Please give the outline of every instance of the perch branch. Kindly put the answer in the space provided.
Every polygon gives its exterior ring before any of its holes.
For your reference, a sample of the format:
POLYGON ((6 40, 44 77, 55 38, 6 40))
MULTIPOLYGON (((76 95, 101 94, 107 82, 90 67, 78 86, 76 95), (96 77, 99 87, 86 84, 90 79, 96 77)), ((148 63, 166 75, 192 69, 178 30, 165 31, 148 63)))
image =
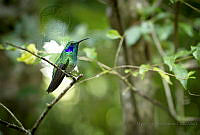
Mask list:
POLYGON ((32 135, 34 134, 38 127, 39 127, 41 123, 44 119, 48 113, 54 106, 65 94, 80 78, 84 75, 79 75, 76 80, 73 80, 68 87, 64 89, 60 95, 51 102, 52 103, 47 104, 46 108, 44 110, 34 124, 31 130, 32 135))
POLYGON ((83 75, 79 75, 77 78, 73 76, 72 75, 67 73, 60 68, 59 67, 48 60, 30 51, 26 49, 15 45, 10 43, 6 43, 6 44, 21 50, 23 50, 35 56, 36 57, 45 61, 59 70, 64 73, 67 77, 71 77, 73 79, 72 81, 67 88, 64 89, 60 95, 56 98, 49 104, 47 106, 36 121, 33 126, 30 132, 31 134, 32 135, 34 134, 37 129, 40 125, 41 123, 48 113, 53 107, 65 94, 83 75))

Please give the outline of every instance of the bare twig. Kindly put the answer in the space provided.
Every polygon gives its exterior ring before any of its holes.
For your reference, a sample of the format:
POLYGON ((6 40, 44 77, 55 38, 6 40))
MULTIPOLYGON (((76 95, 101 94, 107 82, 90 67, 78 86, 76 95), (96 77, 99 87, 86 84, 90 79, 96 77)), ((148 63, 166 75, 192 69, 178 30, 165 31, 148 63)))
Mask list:
POLYGON ((78 82, 77 85, 78 85, 87 81, 101 77, 103 75, 104 75, 108 73, 109 72, 105 70, 105 71, 99 73, 94 76, 93 76, 89 78, 87 78, 78 82))
POLYGON ((52 103, 47 104, 47 106, 36 121, 33 126, 31 130, 32 135, 34 134, 37 129, 40 125, 41 123, 48 113, 54 106, 65 94, 82 76, 83 75, 79 75, 76 80, 76 81, 74 80, 70 83, 68 87, 64 89, 60 95, 51 102, 52 103))
MULTIPOLYGON (((168 105, 170 113, 171 113, 171 115, 177 119, 177 115, 175 109, 172 97, 169 85, 163 78, 162 80, 163 84, 165 92, 165 93, 167 100, 168 105)), ((165 56, 165 52, 163 50, 161 46, 161 44, 156 34, 154 27, 152 27, 152 37, 158 51, 161 57, 164 57, 165 56)), ((162 65, 160 67, 164 72, 165 70, 163 65, 162 65)))
POLYGON ((155 105, 167 112, 168 112, 169 115, 176 121, 177 121, 177 119, 173 117, 167 108, 163 106, 160 102, 153 99, 145 95, 139 91, 137 90, 136 89, 128 80, 128 79, 123 76, 112 68, 98 61, 90 59, 91 58, 82 57, 79 59, 88 61, 92 62, 96 62, 98 66, 102 67, 103 68, 104 68, 110 72, 107 73, 112 74, 118 76, 131 90, 137 94, 150 102, 155 105))
POLYGON ((22 124, 17 118, 6 106, 1 103, 0 102, 0 106, 6 110, 12 117, 13 119, 14 117, 14 119, 20 127, 24 129, 23 125, 22 124))
MULTIPOLYGON (((200 122, 200 118, 196 117, 198 118, 192 117, 186 117, 182 118, 178 116, 173 114, 169 109, 164 106, 158 101, 147 96, 139 91, 129 82, 127 78, 123 76, 118 72, 115 70, 115 66, 114 68, 112 68, 100 62, 93 59, 92 59, 85 57, 80 57, 80 60, 82 60, 90 62, 96 62, 96 63, 99 67, 104 68, 107 70, 107 73, 112 74, 118 77, 126 84, 129 89, 130 89, 136 94, 140 96, 154 105, 158 107, 168 113, 169 116, 175 121, 179 123, 190 122, 200 122)), ((102 73, 105 71, 101 72, 102 73)), ((128 64, 127 66, 129 66, 128 64)), ((120 67, 119 65, 118 67, 120 67)), ((89 80, 91 80, 90 78, 89 80)), ((123 66, 122 67, 123 69, 123 66)))
POLYGON ((197 8, 188 3, 183 0, 178 0, 187 6, 191 8, 199 13, 200 13, 200 10, 197 8))
POLYGON ((30 132, 27 130, 14 124, 12 124, 6 121, 0 119, 0 123, 5 126, 9 128, 11 128, 24 133, 28 135, 30 135, 30 132))
POLYGON ((154 25, 152 24, 151 23, 152 33, 151 31, 152 38, 159 53, 163 58, 165 55, 165 54, 164 50, 163 50, 159 40, 155 31, 154 25))
POLYGON ((120 51, 122 47, 124 39, 124 36, 122 36, 119 43, 117 51, 115 57, 114 63, 114 67, 117 66, 117 63, 120 51))

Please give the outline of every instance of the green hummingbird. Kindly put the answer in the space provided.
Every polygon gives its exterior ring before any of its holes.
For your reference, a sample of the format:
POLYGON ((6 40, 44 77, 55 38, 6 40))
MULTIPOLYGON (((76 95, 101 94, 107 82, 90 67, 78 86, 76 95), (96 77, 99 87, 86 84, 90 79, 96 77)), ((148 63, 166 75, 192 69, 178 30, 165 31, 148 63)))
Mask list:
MULTIPOLYGON (((60 68, 68 73, 70 73, 74 69, 77 64, 77 59, 79 44, 83 41, 88 39, 90 38, 86 38, 79 41, 72 41, 68 42, 60 55, 57 60, 55 64, 60 68)), ((48 93, 53 92, 61 83, 65 76, 65 74, 56 68, 54 66, 53 72, 52 79, 49 86, 47 90, 48 93)))

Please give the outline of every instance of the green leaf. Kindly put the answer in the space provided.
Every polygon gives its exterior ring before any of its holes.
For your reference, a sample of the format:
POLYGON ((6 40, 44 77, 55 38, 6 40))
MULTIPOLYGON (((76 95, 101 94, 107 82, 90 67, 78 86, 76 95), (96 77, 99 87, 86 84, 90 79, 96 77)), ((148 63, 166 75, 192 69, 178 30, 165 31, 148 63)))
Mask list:
POLYGON ((196 46, 191 46, 191 49, 193 53, 192 53, 195 59, 199 61, 200 63, 200 43, 196 46))
POLYGON ((139 70, 139 74, 140 74, 142 79, 144 79, 144 76, 146 72, 150 70, 151 66, 149 65, 144 65, 144 64, 140 66, 139 70))
POLYGON ((142 22, 140 29, 140 30, 142 34, 149 34, 152 30, 152 25, 153 25, 151 21, 145 21, 147 22, 142 22))
POLYGON ((128 30, 127 29, 125 33, 126 37, 126 41, 128 46, 134 45, 140 38, 141 36, 141 31, 140 26, 134 26, 130 27, 128 30))
POLYGON ((125 69, 124 72, 127 73, 131 72, 131 70, 129 69, 125 69))
POLYGON ((188 73, 188 77, 193 76, 191 75, 195 74, 196 71, 191 71, 188 73))
POLYGON ((132 75, 135 77, 137 77, 139 74, 139 72, 137 71, 133 72, 132 71, 132 75))
POLYGON ((173 68, 173 67, 175 64, 174 65, 175 61, 175 56, 166 56, 162 59, 164 59, 164 64, 165 62, 166 66, 167 64, 171 72, 173 68))
POLYGON ((152 69, 160 74, 160 75, 167 83, 172 84, 172 81, 171 83, 170 79, 169 75, 168 75, 162 70, 159 68, 155 67, 152 69))
POLYGON ((171 3, 174 4, 176 0, 170 0, 171 3))
POLYGON ((180 50, 182 51, 178 51, 175 55, 175 58, 178 58, 190 55, 191 53, 191 51, 185 50, 180 50))
POLYGON ((125 69, 124 72, 126 73, 130 73, 135 77, 136 77, 140 74, 139 73, 138 71, 133 71, 130 69, 125 69))
POLYGON ((164 12, 160 12, 162 13, 159 13, 152 19, 156 21, 158 20, 165 19, 170 17, 170 13, 164 12))
POLYGON ((109 30, 106 35, 108 38, 113 39, 117 39, 121 38, 121 36, 118 32, 117 30, 109 30))
POLYGON ((5 48, 7 49, 5 50, 14 51, 17 49, 15 47, 9 46, 5 48))
MULTIPOLYGON (((27 64, 34 64, 36 59, 38 59, 36 57, 29 53, 25 51, 21 54, 21 56, 17 58, 17 61, 26 63, 27 64)), ((35 44, 29 44, 27 47, 28 50, 36 54, 37 54, 38 50, 36 49, 35 44)))
POLYGON ((189 78, 192 79, 196 79, 195 75, 194 77, 193 75, 194 75, 196 71, 190 71, 188 74, 188 80, 189 78))
POLYGON ((155 28, 159 38, 161 41, 165 40, 169 39, 168 38, 171 34, 173 30, 173 26, 172 23, 167 23, 169 24, 161 25, 163 26, 158 25, 157 24, 155 28))
POLYGON ((4 50, 3 44, 2 46, 0 43, 0 50, 4 50))
POLYGON ((95 49, 96 48, 84 48, 83 50, 86 54, 86 56, 92 59, 95 59, 97 57, 97 53, 95 49))
POLYGON ((182 30, 189 36, 192 37, 193 35, 193 29, 191 25, 189 24, 184 23, 180 23, 179 25, 182 30))
POLYGON ((188 71, 179 64, 177 64, 173 66, 173 72, 175 75, 177 80, 179 80, 182 85, 185 89, 187 89, 187 85, 188 75, 188 71))
POLYGON ((200 18, 196 18, 194 21, 194 27, 199 28, 200 24, 200 18))

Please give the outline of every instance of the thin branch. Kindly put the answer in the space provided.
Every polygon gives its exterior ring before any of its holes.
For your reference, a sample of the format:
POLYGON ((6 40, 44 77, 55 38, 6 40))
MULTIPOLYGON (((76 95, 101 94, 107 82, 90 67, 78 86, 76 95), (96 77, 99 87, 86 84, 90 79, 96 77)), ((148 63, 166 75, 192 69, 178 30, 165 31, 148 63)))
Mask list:
POLYGON ((153 24, 151 25, 152 29, 152 33, 151 31, 152 38, 159 53, 163 58, 165 55, 165 53, 161 46, 160 42, 155 31, 154 25, 153 24))
MULTIPOLYGON (((158 107, 168 113, 169 116, 174 120, 179 123, 190 122, 200 122, 200 118, 196 117, 198 118, 192 117, 186 117, 182 118, 171 113, 171 111, 160 103, 160 102, 152 98, 147 96, 139 91, 129 82, 127 78, 123 76, 118 72, 115 69, 114 71, 115 67, 113 68, 110 67, 96 60, 85 57, 80 57, 79 59, 90 62, 96 62, 96 63, 99 67, 104 68, 107 70, 107 73, 112 74, 118 77, 126 84, 129 89, 130 89, 136 94, 140 96, 154 105, 158 107)), ((127 66, 129 66, 128 64, 127 66)), ((90 78, 89 80, 91 80, 90 78)))
POLYGON ((77 85, 78 85, 87 81, 98 78, 108 73, 109 72, 105 70, 105 71, 99 73, 94 76, 93 76, 89 78, 87 78, 78 82, 77 85))
POLYGON ((98 61, 88 58, 84 57, 80 57, 81 60, 85 60, 91 62, 96 62, 97 65, 103 68, 104 68, 109 71, 108 73, 118 76, 131 90, 137 94, 150 102, 155 105, 167 112, 168 112, 169 115, 176 121, 177 121, 177 119, 173 117, 167 108, 163 106, 160 102, 153 99, 145 95, 139 91, 137 90, 136 89, 129 81, 126 77, 123 76, 112 68, 98 61))
POLYGON ((178 0, 187 6, 191 8, 199 13, 200 13, 200 10, 197 8, 188 3, 183 0, 178 0))
POLYGON ((24 129, 23 125, 22 124, 17 118, 6 106, 1 103, 0 102, 0 106, 6 110, 12 117, 13 119, 14 117, 14 119, 20 127, 24 129))
POLYGON ((132 91, 138 95, 142 97, 154 105, 155 105, 168 113, 171 118, 177 122, 178 122, 178 119, 172 115, 170 111, 158 101, 154 99, 149 97, 137 90, 136 89, 128 80, 117 72, 111 72, 111 74, 113 74, 119 77, 132 91))
POLYGON ((48 60, 43 57, 36 54, 30 51, 25 48, 23 48, 19 46, 17 46, 11 43, 4 43, 18 49, 23 50, 35 56, 36 57, 45 61, 51 65, 59 70, 65 74, 65 76, 70 77, 74 80, 76 80, 76 78, 70 74, 66 72, 59 67, 48 60))
POLYGON ((40 125, 41 123, 47 115, 48 113, 54 106, 65 94, 80 78, 84 75, 79 75, 76 80, 74 80, 70 83, 68 87, 64 89, 60 95, 51 102, 52 103, 47 104, 46 108, 44 110, 34 124, 31 130, 32 135, 34 135, 35 132, 40 125))
MULTIPOLYGON (((165 93, 166 96, 169 109, 171 115, 177 119, 177 115, 175 109, 172 97, 169 85, 162 77, 162 82, 164 87, 165 93)), ((158 38, 154 28, 152 24, 152 37, 158 51, 161 57, 164 57, 165 55, 165 53, 161 46, 161 44, 158 38)), ((164 72, 165 70, 163 65, 162 65, 160 67, 164 72)))
POLYGON ((163 79, 162 78, 162 82, 164 87, 165 93, 167 100, 167 101, 169 108, 170 113, 175 117, 177 117, 177 116, 174 105, 172 97, 170 88, 168 83, 163 79))
POLYGON ((28 135, 30 135, 30 132, 27 130, 14 124, 12 124, 6 121, 0 119, 0 124, 1 124, 9 128, 11 128, 24 133, 28 135))
POLYGON ((124 39, 124 36, 122 36, 120 40, 116 54, 114 62, 114 67, 117 66, 117 63, 120 51, 122 47, 124 39))
MULTIPOLYGON (((127 96, 126 97, 122 95, 122 104, 123 111, 125 111, 127 118, 128 116, 135 117, 137 121, 140 121, 139 113, 138 108, 137 101, 135 96, 131 91, 126 94, 127 96), (130 104, 130 105, 127 109, 123 104, 130 104)), ((123 20, 120 9, 120 5, 119 0, 109 0, 110 3, 112 3, 112 7, 113 11, 115 14, 116 15, 114 19, 115 19, 118 24, 118 26, 117 30, 119 31, 120 35, 124 35, 125 31, 123 24, 123 20)), ((132 61, 129 56, 130 56, 130 51, 129 51, 125 40, 124 42, 122 42, 123 55, 124 59, 126 65, 131 65, 132 63, 132 61)), ((136 130, 138 129, 138 128, 134 120, 126 120, 125 118, 125 121, 126 125, 125 125, 127 129, 125 130, 125 134, 131 134, 129 133, 133 132, 133 129, 134 125, 136 130)), ((133 81, 131 77, 130 77, 128 78, 127 78, 131 83, 132 85, 133 83, 133 81)), ((122 89, 120 92, 122 93, 122 89)), ((137 131, 134 132, 138 133, 137 132, 137 131)))

